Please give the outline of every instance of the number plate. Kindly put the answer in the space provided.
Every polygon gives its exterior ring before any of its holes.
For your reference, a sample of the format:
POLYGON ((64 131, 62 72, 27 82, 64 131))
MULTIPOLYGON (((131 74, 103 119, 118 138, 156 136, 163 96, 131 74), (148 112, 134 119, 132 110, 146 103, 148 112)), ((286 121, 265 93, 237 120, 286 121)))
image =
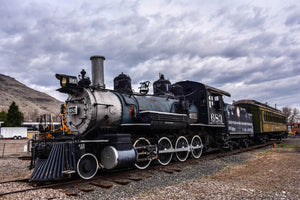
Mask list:
POLYGON ((70 114, 74 115, 78 114, 78 110, 77 106, 71 106, 73 107, 69 107, 68 110, 68 114, 70 114))

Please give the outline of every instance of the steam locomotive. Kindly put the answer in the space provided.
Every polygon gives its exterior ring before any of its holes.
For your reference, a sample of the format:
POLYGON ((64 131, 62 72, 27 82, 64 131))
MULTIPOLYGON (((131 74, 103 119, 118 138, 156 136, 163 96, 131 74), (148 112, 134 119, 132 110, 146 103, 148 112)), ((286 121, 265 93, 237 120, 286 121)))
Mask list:
POLYGON ((148 94, 150 81, 142 82, 139 93, 133 93, 130 77, 122 73, 114 79, 114 90, 105 89, 103 67, 105 58, 101 56, 94 56, 90 58, 92 67, 92 81, 87 77, 84 69, 79 77, 62 74, 56 74, 56 78, 60 81, 61 88, 57 90, 68 95, 63 114, 68 130, 64 130, 43 133, 32 141, 32 164, 35 168, 30 178, 31 181, 48 181, 59 180, 72 174, 77 174, 84 179, 89 179, 95 176, 99 169, 104 170, 111 170, 116 168, 134 166, 140 169, 145 169, 154 161, 162 165, 168 165, 173 159, 183 162, 190 156, 196 159, 200 157, 205 150, 215 147, 223 149, 232 149, 236 146, 247 146, 252 143, 255 136, 253 128, 252 115, 243 107, 226 104, 222 101, 224 96, 231 96, 228 92, 198 82, 188 81, 183 81, 172 84, 161 73, 158 80, 153 83, 153 95, 148 94))

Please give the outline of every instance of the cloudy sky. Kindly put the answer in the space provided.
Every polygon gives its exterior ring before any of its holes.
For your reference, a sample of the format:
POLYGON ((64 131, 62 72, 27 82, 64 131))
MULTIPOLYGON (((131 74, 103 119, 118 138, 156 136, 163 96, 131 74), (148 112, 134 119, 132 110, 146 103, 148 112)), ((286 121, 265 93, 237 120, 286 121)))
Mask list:
POLYGON ((56 73, 78 75, 82 68, 90 74, 90 55, 105 55, 105 83, 108 88, 112 88, 114 77, 123 72, 131 77, 136 92, 140 82, 149 80, 153 83, 158 77, 158 73, 163 73, 172 83, 183 80, 197 81, 231 92, 232 98, 225 97, 225 101, 230 103, 234 100, 249 98, 268 103, 274 107, 275 103, 280 108, 287 105, 300 108, 300 0, 243 0, 197 0, 193 1, 181 0, 147 0, 143 1, 139 0, 63 1, 53 0, 49 1, 33 0, 2 0, 0 6, 0 73, 11 76, 30 87, 45 92, 62 100, 65 98, 55 91, 60 85, 55 77, 56 73))

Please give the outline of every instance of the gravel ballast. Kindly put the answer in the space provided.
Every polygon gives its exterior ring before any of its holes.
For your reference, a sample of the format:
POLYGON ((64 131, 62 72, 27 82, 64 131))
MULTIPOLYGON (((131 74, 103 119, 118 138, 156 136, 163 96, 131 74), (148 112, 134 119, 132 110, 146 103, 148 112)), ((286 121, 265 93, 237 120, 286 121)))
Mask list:
MULTIPOLYGON (((105 189, 95 186, 89 185, 87 186, 95 190, 87 193, 74 188, 68 188, 67 190, 74 191, 79 194, 74 197, 66 196, 64 192, 67 189, 46 189, 16 194, 8 195, 0 198, 9 199, 300 199, 299 183, 300 177, 300 173, 299 169, 300 163, 300 152, 298 148, 280 148, 272 149, 271 147, 207 161, 203 160, 195 160, 186 165, 182 163, 177 163, 169 168, 181 168, 182 172, 175 172, 171 174, 158 170, 151 171, 151 178, 144 178, 140 181, 132 181, 127 185, 119 185, 113 182, 113 187, 109 189, 105 189)), ((300 144, 300 138, 287 139, 285 143, 300 144)), ((12 186, 17 183, 9 183, 11 184, 0 185, 1 192, 12 186)), ((1 159, 0 166, 6 166, 4 163, 10 159, 1 159)), ((17 162, 29 162, 25 161, 10 162, 10 165, 15 165, 19 166, 17 162)), ((5 176, 5 172, 1 170, 0 178, 5 176)), ((10 176, 13 170, 7 175, 10 176)), ((142 170, 138 173, 145 173, 142 170)))

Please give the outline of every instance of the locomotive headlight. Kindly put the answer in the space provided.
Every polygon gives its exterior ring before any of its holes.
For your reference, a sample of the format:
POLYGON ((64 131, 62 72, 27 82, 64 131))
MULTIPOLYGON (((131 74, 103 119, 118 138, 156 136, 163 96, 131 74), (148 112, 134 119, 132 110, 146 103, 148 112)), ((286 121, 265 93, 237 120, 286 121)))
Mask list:
POLYGON ((64 87, 66 86, 67 82, 67 78, 65 77, 63 77, 60 82, 61 86, 64 87))
POLYGON ((61 87, 72 86, 76 86, 78 85, 78 81, 76 76, 71 76, 63 74, 56 74, 56 78, 61 81, 60 82, 61 87))

